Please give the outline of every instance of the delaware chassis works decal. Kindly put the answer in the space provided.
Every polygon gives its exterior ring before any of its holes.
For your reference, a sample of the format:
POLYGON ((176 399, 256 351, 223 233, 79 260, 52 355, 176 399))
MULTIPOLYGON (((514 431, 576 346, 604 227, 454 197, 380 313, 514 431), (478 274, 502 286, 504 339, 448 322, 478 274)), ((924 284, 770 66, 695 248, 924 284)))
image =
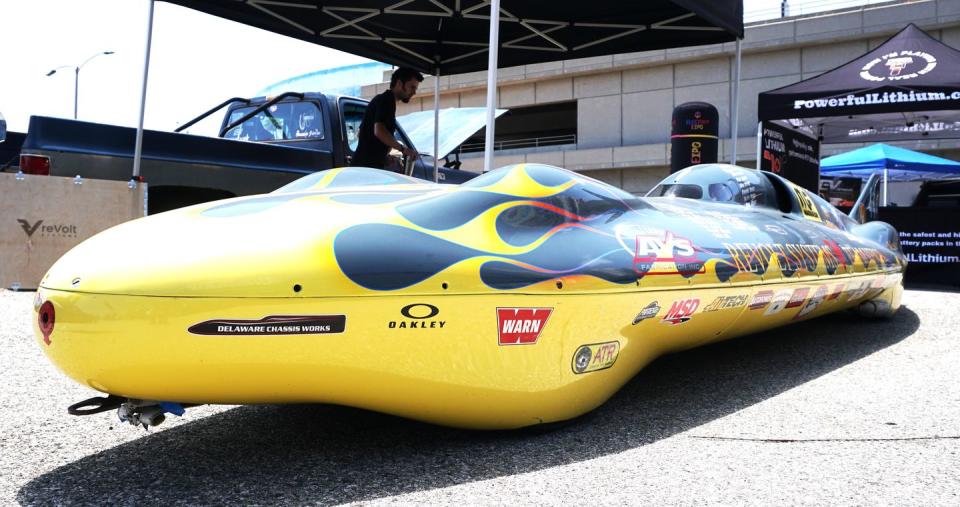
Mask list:
POLYGON ((209 320, 192 325, 188 328, 188 332, 199 335, 230 336, 294 335, 313 334, 329 334, 342 333, 345 329, 345 315, 310 315, 308 316, 268 316, 258 320, 220 319, 209 320))

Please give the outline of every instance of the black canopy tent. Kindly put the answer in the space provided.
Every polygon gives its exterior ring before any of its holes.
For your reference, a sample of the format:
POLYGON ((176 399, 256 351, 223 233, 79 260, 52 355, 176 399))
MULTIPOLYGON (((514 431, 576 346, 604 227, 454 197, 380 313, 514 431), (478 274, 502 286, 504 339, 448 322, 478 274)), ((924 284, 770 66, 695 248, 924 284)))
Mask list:
POLYGON ((960 137, 960 51, 941 43, 911 23, 875 49, 849 62, 815 77, 759 94, 758 119, 764 121, 793 119, 794 126, 807 126, 823 143, 869 142, 960 137))
MULTIPOLYGON (((165 0, 172 3, 281 34, 399 66, 408 66, 433 75, 488 70, 488 121, 485 168, 491 165, 497 68, 543 62, 667 48, 708 44, 738 40, 743 37, 742 0, 648 0, 641 2, 614 0, 593 0, 587 3, 555 0, 402 0, 165 0), (487 52, 490 46, 496 46, 499 51, 487 52)), ((438 85, 434 92, 435 110, 438 105, 438 85)), ((151 0, 150 23, 152 29, 153 4, 151 0)), ((139 160, 135 160, 135 177, 139 168, 139 160)), ((146 57, 149 62, 149 32, 146 57)))

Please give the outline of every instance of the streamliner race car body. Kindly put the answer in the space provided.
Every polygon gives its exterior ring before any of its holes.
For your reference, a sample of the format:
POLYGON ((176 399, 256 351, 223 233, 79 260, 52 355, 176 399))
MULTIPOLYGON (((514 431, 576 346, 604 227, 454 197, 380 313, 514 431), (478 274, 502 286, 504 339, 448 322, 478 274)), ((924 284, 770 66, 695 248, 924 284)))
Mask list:
POLYGON ((857 223, 818 197, 773 174, 726 165, 697 166, 672 174, 643 199, 574 172, 544 165, 522 164, 494 170, 459 186, 437 185, 378 170, 358 168, 335 169, 310 175, 270 194, 207 203, 127 222, 87 240, 60 259, 43 279, 35 301, 37 341, 50 359, 72 379, 111 396, 87 400, 71 408, 77 414, 119 407, 121 419, 152 425, 180 404, 328 403, 364 408, 445 425, 482 429, 515 428, 574 418, 600 405, 649 362, 661 355, 854 307, 888 315, 899 307, 905 261, 893 228, 881 222, 857 223))

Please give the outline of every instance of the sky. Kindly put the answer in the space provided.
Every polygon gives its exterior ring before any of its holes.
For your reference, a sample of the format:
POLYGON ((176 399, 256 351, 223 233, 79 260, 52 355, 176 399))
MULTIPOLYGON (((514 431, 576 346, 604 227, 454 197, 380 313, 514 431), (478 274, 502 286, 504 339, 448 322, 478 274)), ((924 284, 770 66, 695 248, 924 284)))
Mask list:
MULTIPOLYGON (((26 132, 30 114, 72 118, 74 94, 74 68, 96 54, 112 50, 115 54, 98 56, 84 65, 79 73, 78 116, 80 120, 130 126, 137 125, 145 51, 149 0, 0 0, 0 33, 4 42, 0 49, 0 110, 7 120, 9 130, 26 132), (61 66, 68 66, 47 77, 47 72, 61 66)), ((257 29, 160 1, 154 9, 154 26, 144 125, 147 129, 170 130, 233 96, 249 97, 270 84, 306 73, 370 60, 257 29)), ((744 0, 745 11, 777 13, 780 0, 744 0)), ((220 116, 216 116, 189 129, 193 133, 212 135, 219 125, 220 116)), ((864 3, 868 0, 790 0, 797 3, 834 5, 864 3)))

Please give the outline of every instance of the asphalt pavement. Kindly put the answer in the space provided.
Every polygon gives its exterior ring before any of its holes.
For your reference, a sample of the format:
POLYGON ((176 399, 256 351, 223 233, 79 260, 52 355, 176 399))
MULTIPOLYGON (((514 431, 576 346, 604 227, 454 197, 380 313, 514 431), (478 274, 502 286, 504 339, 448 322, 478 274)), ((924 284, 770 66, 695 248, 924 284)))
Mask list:
POLYGON ((571 423, 548 430, 485 432, 455 430, 348 408, 328 406, 197 407, 149 432, 118 423, 113 413, 81 417, 67 416, 65 406, 96 394, 59 374, 36 346, 30 328, 33 293, 0 292, 0 505, 20 504, 191 505, 436 504, 501 505, 586 504, 643 505, 960 505, 960 292, 907 291, 901 311, 889 321, 864 320, 850 314, 835 315, 662 358, 646 368, 602 407, 571 423))

